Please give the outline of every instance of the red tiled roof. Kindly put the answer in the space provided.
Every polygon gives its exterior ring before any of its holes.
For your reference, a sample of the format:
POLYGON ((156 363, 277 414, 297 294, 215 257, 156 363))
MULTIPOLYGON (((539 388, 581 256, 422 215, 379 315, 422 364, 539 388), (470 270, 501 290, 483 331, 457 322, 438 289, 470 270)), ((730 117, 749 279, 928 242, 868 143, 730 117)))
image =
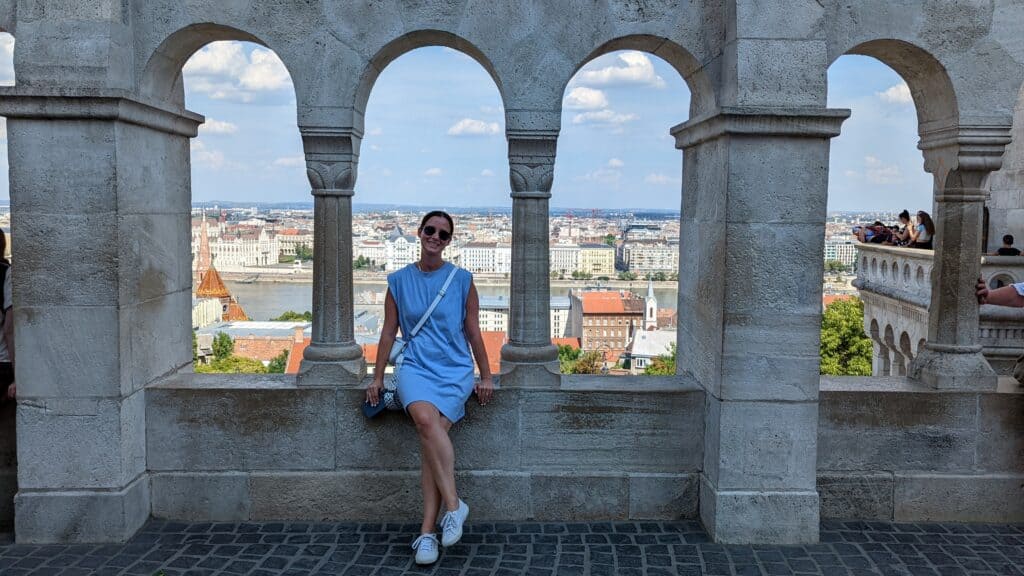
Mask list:
POLYGON ((196 291, 196 295, 201 298, 225 298, 230 297, 230 293, 225 285, 216 269, 212 265, 208 271, 204 274, 200 285, 196 291))
POLYGON ((487 356, 489 368, 492 375, 496 374, 500 371, 501 349, 508 340, 506 333, 494 331, 481 331, 487 356))
POLYGON ((311 339, 309 338, 304 338, 301 342, 297 341, 293 341, 289 355, 285 371, 286 374, 296 374, 298 373, 305 348, 309 346, 311 339))
POLYGON ((573 349, 577 349, 581 348, 580 338, 552 338, 552 343, 557 346, 568 346, 573 349))
POLYGON ((260 361, 270 361, 277 357, 281 352, 290 350, 293 342, 291 337, 280 338, 251 336, 242 336, 234 339, 234 355, 260 361))
POLYGON ((840 294, 836 295, 822 295, 822 303, 823 309, 826 308, 835 301, 849 300, 853 297, 851 295, 840 294))

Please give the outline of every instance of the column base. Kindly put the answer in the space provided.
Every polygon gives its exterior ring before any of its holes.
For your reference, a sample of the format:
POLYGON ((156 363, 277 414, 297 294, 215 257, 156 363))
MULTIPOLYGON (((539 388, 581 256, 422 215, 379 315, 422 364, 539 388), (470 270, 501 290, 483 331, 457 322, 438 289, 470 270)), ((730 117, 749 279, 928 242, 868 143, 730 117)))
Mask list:
POLYGON ((784 545, 812 544, 819 542, 819 497, 816 491, 781 492, 775 491, 718 491, 702 474, 699 505, 701 522, 714 542, 729 544, 761 544, 784 545))
POLYGON ((302 360, 295 384, 300 387, 349 387, 361 385, 367 374, 365 362, 360 358, 355 360, 313 361, 306 359, 302 360))
POLYGON ((914 360, 911 370, 911 376, 936 389, 946 389, 988 391, 995 391, 998 383, 998 376, 983 355, 981 346, 953 346, 927 343, 914 360))
POLYGON ((19 492, 15 498, 15 533, 16 541, 23 544, 78 543, 125 543, 140 529, 150 516, 151 500, 149 478, 144 473, 126 487, 116 491, 92 490, 32 492, 19 492))
POLYGON ((561 377, 557 346, 552 345, 532 346, 523 346, 507 344, 501 349, 501 360, 500 379, 502 387, 533 387, 558 388, 561 383, 561 377))

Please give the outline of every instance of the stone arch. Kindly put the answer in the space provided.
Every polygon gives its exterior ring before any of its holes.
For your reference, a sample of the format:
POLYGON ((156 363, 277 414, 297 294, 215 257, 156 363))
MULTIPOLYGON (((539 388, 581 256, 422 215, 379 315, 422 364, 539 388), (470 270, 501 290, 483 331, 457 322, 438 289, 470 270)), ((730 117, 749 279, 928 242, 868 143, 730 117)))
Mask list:
MULTIPOLYGON (((281 52, 275 50, 260 38, 253 34, 231 26, 209 23, 200 23, 186 26, 168 35, 149 57, 141 77, 139 88, 141 96, 160 102, 167 102, 184 107, 184 93, 182 75, 182 69, 191 56, 208 44, 219 41, 240 41, 251 42, 272 50, 281 58, 281 52)), ((290 77, 294 78, 290 66, 284 62, 290 77)))
POLYGON ((633 50, 648 53, 659 57, 675 69, 683 79, 691 93, 690 110, 691 118, 711 111, 717 106, 717 96, 713 84, 701 64, 692 53, 674 41, 658 36, 642 34, 635 34, 612 39, 600 45, 575 64, 571 74, 565 80, 562 86, 563 95, 569 82, 587 63, 607 53, 622 50, 633 50))
MULTIPOLYGON (((480 64, 492 78, 501 96, 503 106, 507 111, 507 101, 501 80, 491 60, 473 43, 453 33, 441 30, 417 30, 403 35, 384 45, 367 63, 359 78, 359 82, 356 89, 354 106, 357 122, 362 123, 369 97, 378 77, 389 64, 403 55, 415 49, 432 46, 441 46, 462 52, 480 64)), ((356 127, 362 129, 362 125, 356 127)))
POLYGON ((915 355, 912 346, 909 334, 905 331, 901 333, 899 343, 901 351, 905 359, 907 366, 910 366, 913 362, 915 355))
POLYGON ((875 352, 873 362, 873 371, 874 375, 889 375, 891 368, 889 351, 883 339, 877 319, 872 318, 869 325, 869 335, 874 344, 875 352))
POLYGON ((833 61, 842 55, 847 54, 870 56, 889 66, 907 83, 914 101, 919 123, 919 131, 955 124, 959 117, 958 103, 955 89, 945 66, 929 52, 906 40, 892 39, 876 39, 860 43, 841 53, 835 54, 833 61))
POLYGON ((884 342, 891 354, 891 362, 887 375, 894 376, 906 376, 906 365, 904 357, 895 338, 895 332, 891 324, 887 324, 884 333, 884 342))

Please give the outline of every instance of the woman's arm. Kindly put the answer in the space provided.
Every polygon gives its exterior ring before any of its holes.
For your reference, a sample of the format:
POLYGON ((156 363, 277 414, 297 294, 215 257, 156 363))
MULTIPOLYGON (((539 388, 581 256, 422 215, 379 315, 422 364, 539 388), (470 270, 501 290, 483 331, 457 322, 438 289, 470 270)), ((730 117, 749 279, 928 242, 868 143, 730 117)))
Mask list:
POLYGON ((479 299, 475 284, 471 282, 466 302, 466 315, 464 323, 464 331, 470 345, 480 373, 480 382, 476 387, 476 391, 481 404, 485 404, 490 400, 493 393, 493 382, 486 350, 479 326, 479 299))
POLYGON ((390 291, 387 289, 385 300, 385 315, 378 346, 373 379, 367 390, 366 399, 371 405, 376 406, 380 398, 380 392, 383 388, 383 381, 387 364, 398 330, 398 314, 397 305, 390 291))
POLYGON ((917 242, 920 234, 919 225, 916 225, 908 228, 909 236, 911 242, 917 242))

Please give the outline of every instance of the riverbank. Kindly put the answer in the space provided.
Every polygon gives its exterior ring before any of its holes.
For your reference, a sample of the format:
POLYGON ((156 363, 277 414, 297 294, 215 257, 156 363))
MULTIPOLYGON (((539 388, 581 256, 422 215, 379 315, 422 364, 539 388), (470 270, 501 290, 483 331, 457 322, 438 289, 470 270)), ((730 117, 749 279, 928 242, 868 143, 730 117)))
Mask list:
MULTIPOLYGON (((239 284, 256 284, 277 283, 312 284, 312 272, 289 274, 232 273, 219 273, 224 280, 239 284)), ((550 284, 552 291, 556 293, 562 289, 575 289, 589 287, 603 287, 617 289, 640 290, 646 292, 647 280, 577 280, 567 279, 563 280, 551 279, 550 284)), ((473 279, 478 286, 501 287, 508 287, 511 281, 503 275, 494 275, 476 274, 473 279)), ((353 279, 354 286, 386 284, 386 273, 357 273, 353 279)), ((659 289, 676 289, 677 281, 654 282, 654 286, 659 289)))

